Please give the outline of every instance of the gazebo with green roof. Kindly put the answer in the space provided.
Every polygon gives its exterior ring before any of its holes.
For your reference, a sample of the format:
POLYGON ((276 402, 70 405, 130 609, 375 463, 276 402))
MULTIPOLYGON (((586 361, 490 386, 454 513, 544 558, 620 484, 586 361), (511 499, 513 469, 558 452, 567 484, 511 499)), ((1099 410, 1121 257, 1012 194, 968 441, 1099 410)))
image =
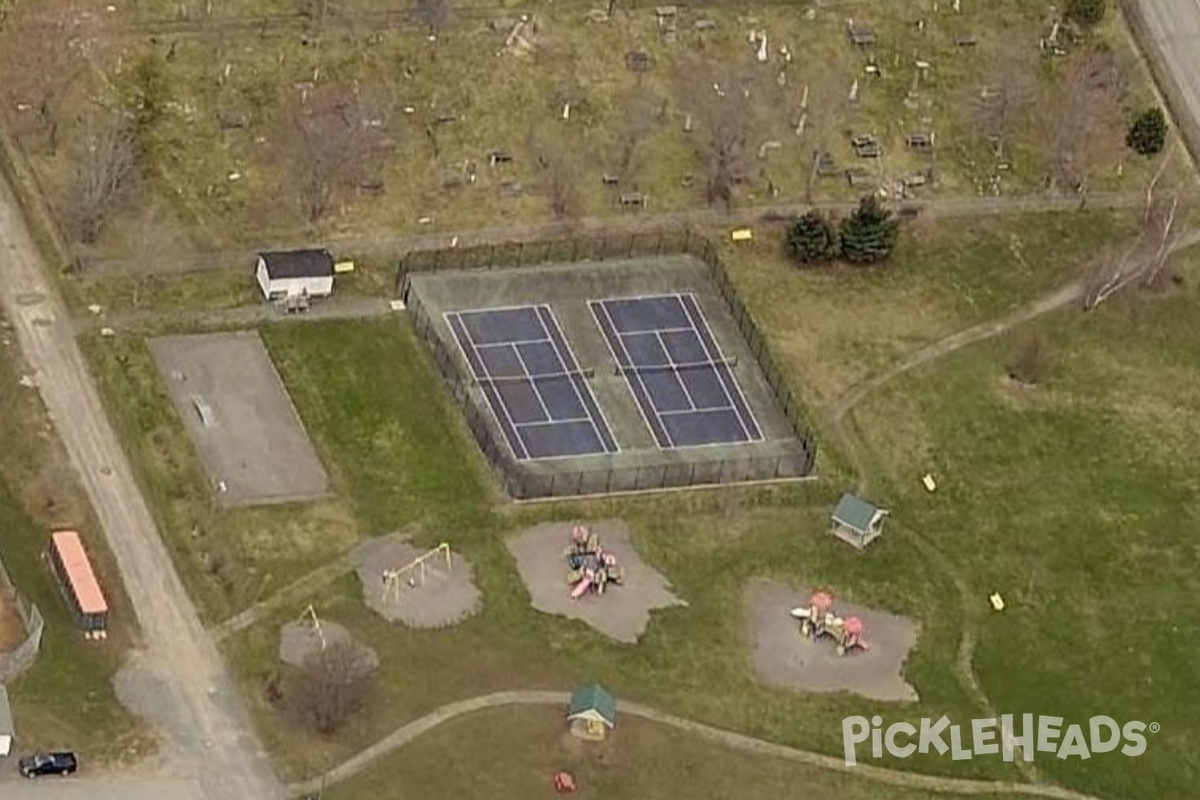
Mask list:
POLYGON ((571 696, 567 717, 570 733, 578 738, 594 741, 603 741, 615 726, 616 714, 616 699, 599 685, 591 684, 579 688, 571 696))
POLYGON ((840 499, 832 514, 833 534, 860 549, 882 534, 884 521, 889 514, 887 510, 878 507, 869 502, 849 493, 844 493, 840 499))

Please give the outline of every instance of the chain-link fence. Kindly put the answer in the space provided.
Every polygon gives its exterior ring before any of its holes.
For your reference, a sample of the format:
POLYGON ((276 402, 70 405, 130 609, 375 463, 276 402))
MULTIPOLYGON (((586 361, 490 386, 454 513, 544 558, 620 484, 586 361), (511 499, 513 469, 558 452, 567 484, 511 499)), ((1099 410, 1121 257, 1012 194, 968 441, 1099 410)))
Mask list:
POLYGON ((410 252, 402 259, 397 275, 396 293, 405 302, 418 334, 425 342, 486 459, 503 477, 508 494, 516 499, 576 496, 806 477, 814 471, 817 445, 802 417, 802 410, 769 350, 765 337, 741 300, 714 246, 705 238, 686 230, 674 232, 628 233, 522 243, 513 243, 410 252), (724 300, 789 425, 798 445, 793 451, 782 455, 714 459, 645 466, 617 466, 597 470, 538 472, 516 461, 491 428, 488 416, 417 294, 411 290, 413 273, 500 268, 638 258, 680 254, 690 255, 706 264, 712 282, 724 300))
POLYGON ((44 628, 44 619, 38 607, 21 596, 15 589, 2 561, 0 561, 0 603, 14 603, 23 624, 26 635, 24 640, 14 648, 6 652, 0 652, 0 682, 10 681, 21 674, 32 665, 39 651, 44 628))

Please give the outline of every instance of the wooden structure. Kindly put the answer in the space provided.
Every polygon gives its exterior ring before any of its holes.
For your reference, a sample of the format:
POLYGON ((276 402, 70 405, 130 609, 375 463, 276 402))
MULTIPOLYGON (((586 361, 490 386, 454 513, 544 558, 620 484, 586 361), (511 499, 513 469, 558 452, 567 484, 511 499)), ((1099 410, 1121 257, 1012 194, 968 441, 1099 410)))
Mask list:
POLYGON ((840 499, 832 514, 832 531, 835 536, 861 549, 882 534, 884 522, 889 512, 849 493, 844 493, 840 499))
POLYGON ((83 629, 87 638, 106 639, 109 609, 79 535, 75 530, 64 530, 52 534, 52 543, 48 556, 49 560, 62 592, 79 627, 83 629))
POLYGON ((865 47, 874 45, 876 41, 876 37, 872 29, 866 26, 852 22, 848 22, 847 27, 848 36, 852 44, 859 47, 865 47))
POLYGON ((616 715, 616 699, 599 685, 593 684, 578 688, 571 696, 567 717, 570 733, 578 738, 591 741, 603 741, 615 727, 616 715))

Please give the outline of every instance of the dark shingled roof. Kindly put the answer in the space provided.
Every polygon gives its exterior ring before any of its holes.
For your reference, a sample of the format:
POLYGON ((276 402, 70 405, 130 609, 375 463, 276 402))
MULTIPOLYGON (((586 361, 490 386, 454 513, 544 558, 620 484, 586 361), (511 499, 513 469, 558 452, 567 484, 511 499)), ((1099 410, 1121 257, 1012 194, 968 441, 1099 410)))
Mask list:
POLYGON ((268 277, 272 279, 286 279, 320 277, 326 277, 334 275, 334 262, 330 253, 323 249, 307 249, 288 251, 264 252, 259 254, 265 263, 268 277))

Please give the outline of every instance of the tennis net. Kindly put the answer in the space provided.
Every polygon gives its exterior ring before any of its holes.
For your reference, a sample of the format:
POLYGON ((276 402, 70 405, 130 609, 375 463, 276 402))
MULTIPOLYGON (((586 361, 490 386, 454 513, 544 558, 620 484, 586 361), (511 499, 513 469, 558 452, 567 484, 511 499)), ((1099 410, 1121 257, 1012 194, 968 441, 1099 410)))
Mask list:
POLYGON ((729 369, 736 368, 738 361, 736 357, 730 357, 713 361, 649 365, 624 365, 616 364, 612 374, 621 376, 640 375, 659 373, 677 373, 699 371, 714 371, 722 367, 729 369))
POLYGON ((589 368, 577 370, 560 372, 504 376, 475 376, 471 382, 473 386, 494 385, 499 385, 515 383, 534 383, 557 379, 569 379, 581 378, 586 380, 594 377, 594 369, 589 368))

